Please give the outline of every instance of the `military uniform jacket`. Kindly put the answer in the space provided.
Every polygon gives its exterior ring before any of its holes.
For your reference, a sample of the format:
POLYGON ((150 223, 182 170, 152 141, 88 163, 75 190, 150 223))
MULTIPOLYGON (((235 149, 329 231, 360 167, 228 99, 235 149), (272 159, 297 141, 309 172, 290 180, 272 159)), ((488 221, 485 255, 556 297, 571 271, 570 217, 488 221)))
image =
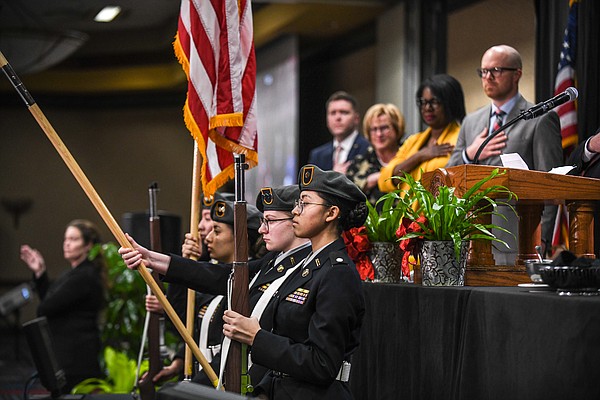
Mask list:
MULTIPOLYGON (((203 296, 226 295, 227 291, 227 283, 231 270, 231 264, 215 264, 203 262, 198 262, 178 256, 171 255, 171 261, 164 281, 184 284, 197 291, 204 293, 203 296)), ((311 248, 309 246, 297 250, 286 257, 275 266, 275 261, 279 252, 271 251, 260 259, 249 261, 248 266, 250 279, 258 273, 258 277, 249 289, 249 301, 250 311, 254 308, 263 293, 273 281, 285 275, 286 271, 305 258, 310 252, 311 248)), ((209 330, 209 344, 213 346, 212 339, 217 330, 222 335, 222 315, 227 304, 225 298, 221 304, 220 319, 214 319, 209 330)), ((254 363, 249 372, 253 384, 258 383, 266 372, 266 368, 254 363)), ((272 304, 269 304, 263 313, 260 320, 261 326, 266 326, 270 331, 272 320, 272 304)), ((214 362, 221 357, 216 357, 211 364, 215 370, 219 371, 219 364, 214 362)))
POLYGON ((269 400, 292 399, 324 399, 331 400, 352 398, 347 384, 335 379, 344 360, 348 360, 359 344, 360 330, 365 310, 360 278, 353 263, 346 252, 343 240, 339 239, 325 247, 313 260, 292 273, 271 301, 273 305, 273 331, 262 328, 255 337, 251 351, 253 362, 269 367, 272 371, 257 386, 257 393, 266 392, 269 400))

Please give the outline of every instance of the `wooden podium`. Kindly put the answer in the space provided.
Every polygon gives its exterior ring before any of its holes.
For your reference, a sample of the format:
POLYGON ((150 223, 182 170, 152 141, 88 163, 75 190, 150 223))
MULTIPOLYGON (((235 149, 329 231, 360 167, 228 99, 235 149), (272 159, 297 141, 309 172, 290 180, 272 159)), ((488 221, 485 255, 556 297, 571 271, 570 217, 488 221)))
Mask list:
MULTIPOLYGON (((569 250, 579 256, 594 258, 594 214, 594 200, 600 200, 600 179, 554 174, 545 172, 479 165, 463 165, 439 169, 423 174, 422 182, 425 187, 435 194, 440 186, 454 186, 459 197, 477 182, 486 177, 496 168, 507 172, 489 181, 486 186, 499 185, 506 186, 518 196, 518 200, 515 204, 519 222, 518 254, 514 265, 496 265, 492 253, 492 242, 485 240, 473 240, 471 245, 464 284, 472 286, 508 286, 531 282, 525 271, 524 260, 537 258, 535 246, 541 243, 541 231, 540 222, 543 209, 546 204, 566 204, 569 212, 569 250)), ((487 216, 488 220, 482 222, 491 223, 491 216, 487 216)))

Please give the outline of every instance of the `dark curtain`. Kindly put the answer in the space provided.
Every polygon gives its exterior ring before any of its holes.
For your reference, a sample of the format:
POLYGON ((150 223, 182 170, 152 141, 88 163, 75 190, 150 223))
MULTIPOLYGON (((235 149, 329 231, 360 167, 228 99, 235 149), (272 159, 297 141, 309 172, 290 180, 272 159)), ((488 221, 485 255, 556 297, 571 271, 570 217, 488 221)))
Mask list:
MULTIPOLYGON (((576 70, 577 88, 579 92, 578 103, 578 132, 580 142, 593 135, 600 125, 600 108, 599 51, 598 39, 600 35, 600 3, 596 0, 579 0, 578 20, 576 70)), ((536 41, 536 101, 542 101, 553 96, 554 86, 564 30, 566 26, 569 7, 569 0, 535 0, 537 24, 536 41)))
POLYGON ((581 141, 588 137, 593 135, 600 126, 600 81, 599 77, 600 69, 600 46, 598 41, 600 37, 600 2, 597 0, 581 0, 579 5, 578 22, 578 46, 577 55, 578 61, 577 66, 578 88, 580 90, 578 116, 579 126, 579 137, 581 141))

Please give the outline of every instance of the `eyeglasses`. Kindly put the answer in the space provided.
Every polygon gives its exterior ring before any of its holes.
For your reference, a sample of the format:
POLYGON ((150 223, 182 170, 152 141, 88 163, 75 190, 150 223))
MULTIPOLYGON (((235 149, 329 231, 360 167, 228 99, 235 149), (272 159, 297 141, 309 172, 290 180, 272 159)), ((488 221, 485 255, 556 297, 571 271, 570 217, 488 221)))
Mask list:
POLYGON ((433 98, 429 100, 428 100, 424 98, 417 98, 416 101, 417 106, 421 108, 428 107, 434 108, 434 109, 439 107, 442 103, 437 98, 433 98))
POLYGON ((324 203, 318 203, 306 202, 301 199, 297 200, 295 200, 295 208, 298 208, 298 215, 302 214, 302 213, 304 209, 305 205, 318 205, 326 207, 332 207, 332 205, 324 203))
POLYGON ((487 77, 489 73, 492 79, 496 79, 496 76, 501 76, 504 70, 505 71, 516 71, 520 68, 498 67, 495 67, 491 68, 478 68, 477 71, 478 76, 481 78, 487 77))
POLYGON ((290 217, 286 218, 274 219, 270 219, 260 218, 260 220, 261 226, 265 225, 266 232, 267 234, 270 230, 270 228, 269 224, 272 223, 284 221, 293 219, 293 217, 290 217))
POLYGON ((369 133, 375 133, 379 131, 379 132, 384 133, 388 132, 391 128, 389 125, 384 125, 378 127, 374 126, 369 128, 369 133))

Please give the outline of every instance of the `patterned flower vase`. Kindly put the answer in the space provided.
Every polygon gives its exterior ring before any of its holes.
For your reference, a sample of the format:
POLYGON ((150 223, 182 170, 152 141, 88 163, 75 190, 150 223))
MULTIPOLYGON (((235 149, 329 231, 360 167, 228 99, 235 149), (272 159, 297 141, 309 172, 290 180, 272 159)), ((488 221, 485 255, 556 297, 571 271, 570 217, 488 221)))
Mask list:
POLYGON ((464 286, 465 271, 469 248, 470 241, 463 241, 461 245, 460 260, 456 260, 453 241, 424 241, 421 251, 420 256, 422 279, 422 286, 464 286))
POLYGON ((374 282, 397 283, 401 282, 401 270, 402 252, 397 244, 388 242, 372 242, 369 257, 370 258, 374 268, 374 282))

